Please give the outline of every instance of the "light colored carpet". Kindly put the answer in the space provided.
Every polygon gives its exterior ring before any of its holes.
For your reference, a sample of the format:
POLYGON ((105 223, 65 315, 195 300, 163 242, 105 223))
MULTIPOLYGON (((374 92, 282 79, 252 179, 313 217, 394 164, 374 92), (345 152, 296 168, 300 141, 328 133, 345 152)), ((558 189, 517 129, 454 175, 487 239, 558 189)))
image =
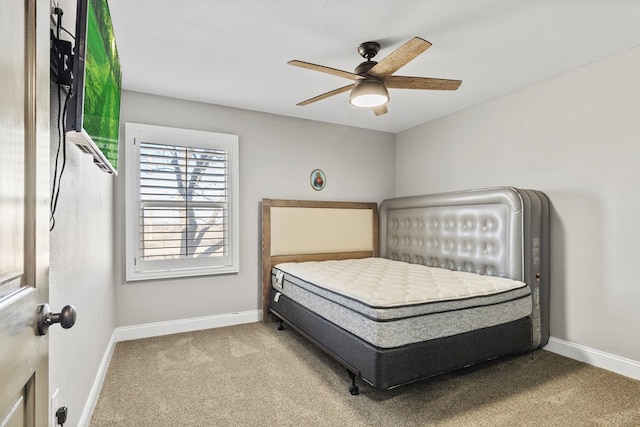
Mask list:
POLYGON ((360 396, 351 396, 348 391, 350 381, 345 369, 292 330, 277 331, 275 324, 255 323, 230 327, 117 343, 91 423, 91 427, 112 426, 456 426, 640 426, 640 382, 542 350, 527 355, 505 358, 388 391, 377 390, 359 381, 360 396))

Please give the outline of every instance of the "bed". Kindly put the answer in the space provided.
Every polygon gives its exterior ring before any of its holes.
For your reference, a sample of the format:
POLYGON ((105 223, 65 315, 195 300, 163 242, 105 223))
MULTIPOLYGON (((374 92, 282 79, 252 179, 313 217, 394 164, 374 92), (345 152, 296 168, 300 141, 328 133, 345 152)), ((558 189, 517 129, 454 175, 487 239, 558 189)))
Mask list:
POLYGON ((501 187, 495 188, 387 199, 378 207, 376 203, 332 202, 262 199, 262 293, 263 321, 289 325, 345 366, 351 379, 350 393, 358 394, 357 378, 377 388, 388 389, 501 356, 530 351, 546 344, 549 337, 549 201, 540 191, 501 187))

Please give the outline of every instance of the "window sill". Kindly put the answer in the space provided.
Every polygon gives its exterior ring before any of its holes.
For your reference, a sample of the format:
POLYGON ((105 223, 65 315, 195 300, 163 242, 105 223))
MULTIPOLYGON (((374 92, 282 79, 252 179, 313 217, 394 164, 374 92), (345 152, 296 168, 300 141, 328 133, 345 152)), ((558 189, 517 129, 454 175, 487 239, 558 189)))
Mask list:
POLYGON ((208 276, 221 275, 235 274, 239 273, 239 266, 237 265, 215 267, 203 268, 198 269, 194 268, 190 269, 180 269, 156 271, 127 271, 126 276, 126 282, 134 282, 146 280, 155 280, 177 278, 208 276))

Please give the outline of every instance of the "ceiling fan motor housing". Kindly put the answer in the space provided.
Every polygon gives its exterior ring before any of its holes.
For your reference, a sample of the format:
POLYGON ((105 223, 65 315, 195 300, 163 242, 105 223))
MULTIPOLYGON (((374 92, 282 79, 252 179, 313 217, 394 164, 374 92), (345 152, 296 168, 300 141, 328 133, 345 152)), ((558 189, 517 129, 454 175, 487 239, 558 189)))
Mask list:
POLYGON ((373 41, 369 41, 361 44, 358 48, 358 53, 363 57, 368 60, 376 56, 380 49, 380 43, 373 41))

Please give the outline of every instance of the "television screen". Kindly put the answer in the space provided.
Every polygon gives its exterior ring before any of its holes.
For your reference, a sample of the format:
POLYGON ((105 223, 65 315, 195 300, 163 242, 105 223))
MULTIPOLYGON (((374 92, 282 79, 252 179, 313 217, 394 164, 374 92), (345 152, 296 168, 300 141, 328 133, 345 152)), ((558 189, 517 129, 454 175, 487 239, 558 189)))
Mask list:
POLYGON ((77 5, 75 53, 73 72, 72 94, 67 109, 67 137, 83 151, 92 155, 96 164, 104 171, 113 174, 117 173, 121 84, 122 76, 116 43, 107 0, 78 0, 77 5))

